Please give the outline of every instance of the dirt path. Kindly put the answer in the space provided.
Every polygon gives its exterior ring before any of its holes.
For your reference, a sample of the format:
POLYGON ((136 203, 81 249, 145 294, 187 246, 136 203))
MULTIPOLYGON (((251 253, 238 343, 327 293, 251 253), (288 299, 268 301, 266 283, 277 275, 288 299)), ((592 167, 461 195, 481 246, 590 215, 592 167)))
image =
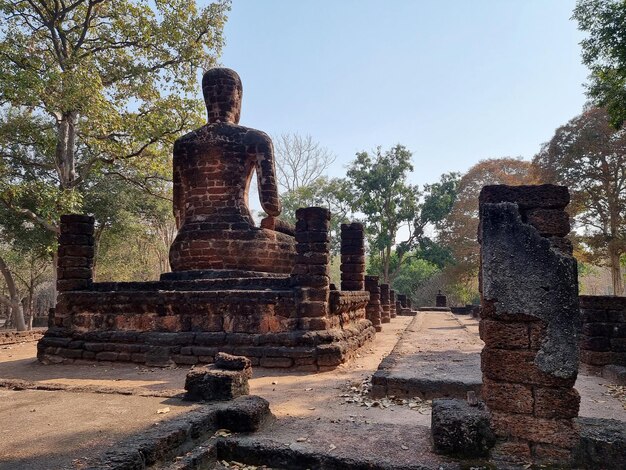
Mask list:
POLYGON ((470 389, 479 394, 481 383, 480 358, 479 354, 484 344, 473 330, 475 326, 465 318, 463 324, 452 312, 420 311, 404 332, 394 350, 381 364, 373 379, 373 391, 376 396, 392 395, 396 396, 430 398, 446 396, 464 398, 470 389))

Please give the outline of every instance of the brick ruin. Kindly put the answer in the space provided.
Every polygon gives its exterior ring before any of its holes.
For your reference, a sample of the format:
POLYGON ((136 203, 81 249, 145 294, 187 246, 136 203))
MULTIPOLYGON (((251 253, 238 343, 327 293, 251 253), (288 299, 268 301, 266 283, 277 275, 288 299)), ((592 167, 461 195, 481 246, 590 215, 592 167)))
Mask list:
POLYGON ((606 296, 580 296, 581 320, 580 355, 581 362, 592 368, 602 368, 606 366, 613 366, 626 367, 626 297, 606 296))
POLYGON ((374 294, 365 291, 364 234, 362 223, 343 224, 341 242, 342 290, 331 289, 329 274, 330 252, 329 211, 321 208, 298 209, 295 228, 277 218, 282 212, 276 184, 272 142, 265 133, 238 125, 242 92, 241 81, 233 70, 216 68, 204 74, 203 90, 208 112, 208 124, 178 139, 174 146, 174 214, 179 232, 169 252, 173 272, 163 274, 158 282, 93 282, 92 273, 94 254, 94 218, 82 215, 62 216, 58 253, 58 297, 48 331, 38 344, 38 359, 43 362, 73 362, 83 360, 128 361, 150 365, 212 363, 218 351, 247 356, 256 367, 294 367, 315 370, 336 366, 355 355, 355 351, 374 336, 375 328, 366 315, 374 294), (260 202, 268 216, 256 228, 248 207, 248 191, 254 170, 258 176, 260 202))
POLYGON ((485 345, 482 354, 483 387, 482 396, 491 414, 491 424, 498 440, 491 454, 491 458, 545 464, 566 464, 579 437, 573 419, 577 416, 580 398, 574 386, 578 370, 577 320, 579 315, 577 269, 570 242, 565 238, 569 231, 569 217, 564 210, 570 200, 567 187, 549 185, 513 187, 501 185, 484 187, 480 196, 480 216, 479 239, 481 246, 481 309, 480 332, 485 345))
POLYGON ((391 289, 390 288, 389 296, 390 314, 390 318, 396 318, 397 315, 396 310, 396 294, 395 290, 391 289))
POLYGON ((380 290, 381 312, 381 323, 390 323, 391 319, 390 304, 390 288, 389 284, 380 284, 380 290))
POLYGON ((381 317, 382 309, 381 307, 379 277, 377 276, 365 276, 365 288, 369 293, 370 297, 366 309, 367 317, 371 322, 377 332, 382 331, 382 325, 381 317))

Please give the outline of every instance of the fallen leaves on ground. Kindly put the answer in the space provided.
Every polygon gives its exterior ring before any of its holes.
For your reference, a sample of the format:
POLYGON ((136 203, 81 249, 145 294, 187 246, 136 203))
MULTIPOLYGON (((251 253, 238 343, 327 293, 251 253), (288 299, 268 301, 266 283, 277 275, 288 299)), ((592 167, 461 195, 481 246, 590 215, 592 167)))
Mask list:
POLYGON ((622 406, 626 411, 626 386, 622 385, 607 384, 606 386, 609 395, 619 400, 622 406))
POLYGON ((227 461, 223 460, 219 463, 224 467, 229 469, 238 470, 273 470, 269 467, 264 465, 260 466, 250 465, 234 461, 227 461))
POLYGON ((376 399, 370 397, 369 393, 371 389, 371 376, 358 383, 348 383, 340 396, 344 403, 356 404, 368 408, 379 407, 384 409, 396 406, 402 406, 418 412, 422 414, 428 414, 431 410, 431 401, 422 399, 417 397, 407 398, 400 398, 392 396, 376 399))
POLYGON ((212 437, 212 438, 221 437, 228 437, 232 435, 231 431, 227 429, 220 429, 216 431, 212 437))
POLYGON ((166 408, 161 408, 157 410, 157 414, 165 414, 170 412, 170 408, 168 407, 164 407, 166 408))

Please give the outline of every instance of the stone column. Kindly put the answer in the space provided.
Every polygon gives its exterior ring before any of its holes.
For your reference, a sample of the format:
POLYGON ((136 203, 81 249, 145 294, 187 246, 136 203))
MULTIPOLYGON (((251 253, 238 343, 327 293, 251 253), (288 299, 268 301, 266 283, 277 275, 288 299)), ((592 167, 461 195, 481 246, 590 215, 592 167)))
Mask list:
POLYGON ((381 306, 381 323, 390 323, 391 319, 390 312, 390 293, 389 284, 380 284, 381 306))
POLYGON ((567 187, 549 185, 517 186, 485 186, 480 194, 481 292, 481 311, 480 332, 485 344, 481 357, 483 376, 482 395, 491 413, 491 423, 498 440, 491 456, 496 460, 530 462, 541 464, 567 465, 578 438, 573 418, 577 417, 580 397, 573 387, 578 371, 577 319, 579 315, 576 260, 571 256, 571 244, 565 237, 569 231, 569 218, 564 209, 569 202, 567 187))
POLYGON ((367 317, 372 323, 376 331, 378 332, 382 331, 381 320, 381 312, 380 289, 378 282, 379 278, 378 276, 365 276, 365 289, 370 292, 370 300, 366 307, 366 313, 367 317))
POLYGON ((86 215, 71 214, 61 216, 60 225, 60 234, 58 240, 58 251, 57 288, 58 292, 89 289, 94 281, 92 272, 94 257, 94 218, 86 215))
POLYGON ((296 210, 296 253, 296 263, 291 275, 291 283, 297 290, 297 305, 298 327, 305 330, 321 330, 329 328, 329 305, 330 279, 329 275, 330 247, 329 231, 330 227, 330 211, 326 209, 317 207, 309 207, 296 210))
POLYGON ((87 215, 71 214, 61 216, 60 223, 60 234, 58 238, 57 277, 57 290, 58 294, 56 306, 53 311, 53 316, 49 321, 49 326, 60 327, 70 326, 69 310, 71 302, 65 292, 85 290, 89 289, 93 283, 93 275, 92 271, 95 251, 94 246, 94 218, 87 215))
POLYGON ((391 289, 390 290, 390 318, 394 318, 397 316, 396 307, 396 294, 395 290, 391 289))
POLYGON ((447 307, 447 298, 440 290, 436 296, 436 307, 447 307))
POLYGON ((364 290, 365 273, 365 260, 364 229, 363 224, 354 222, 349 224, 341 224, 341 290, 346 291, 360 291, 364 290))

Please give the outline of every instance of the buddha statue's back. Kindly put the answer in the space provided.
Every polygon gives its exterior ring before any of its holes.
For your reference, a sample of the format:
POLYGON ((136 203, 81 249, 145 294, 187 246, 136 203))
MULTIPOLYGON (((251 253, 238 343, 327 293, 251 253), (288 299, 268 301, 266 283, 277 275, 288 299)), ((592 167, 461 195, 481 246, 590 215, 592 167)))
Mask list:
POLYGON ((170 261, 173 271, 208 269, 219 269, 290 273, 295 257, 295 242, 292 236, 255 226, 248 205, 248 192, 253 174, 256 169, 261 206, 270 217, 277 217, 281 211, 274 165, 273 145, 270 138, 263 132, 238 125, 242 92, 241 81, 235 72, 229 69, 215 68, 208 71, 203 77, 203 91, 208 112, 208 124, 178 139, 174 146, 174 212, 179 232, 170 250, 170 261))

